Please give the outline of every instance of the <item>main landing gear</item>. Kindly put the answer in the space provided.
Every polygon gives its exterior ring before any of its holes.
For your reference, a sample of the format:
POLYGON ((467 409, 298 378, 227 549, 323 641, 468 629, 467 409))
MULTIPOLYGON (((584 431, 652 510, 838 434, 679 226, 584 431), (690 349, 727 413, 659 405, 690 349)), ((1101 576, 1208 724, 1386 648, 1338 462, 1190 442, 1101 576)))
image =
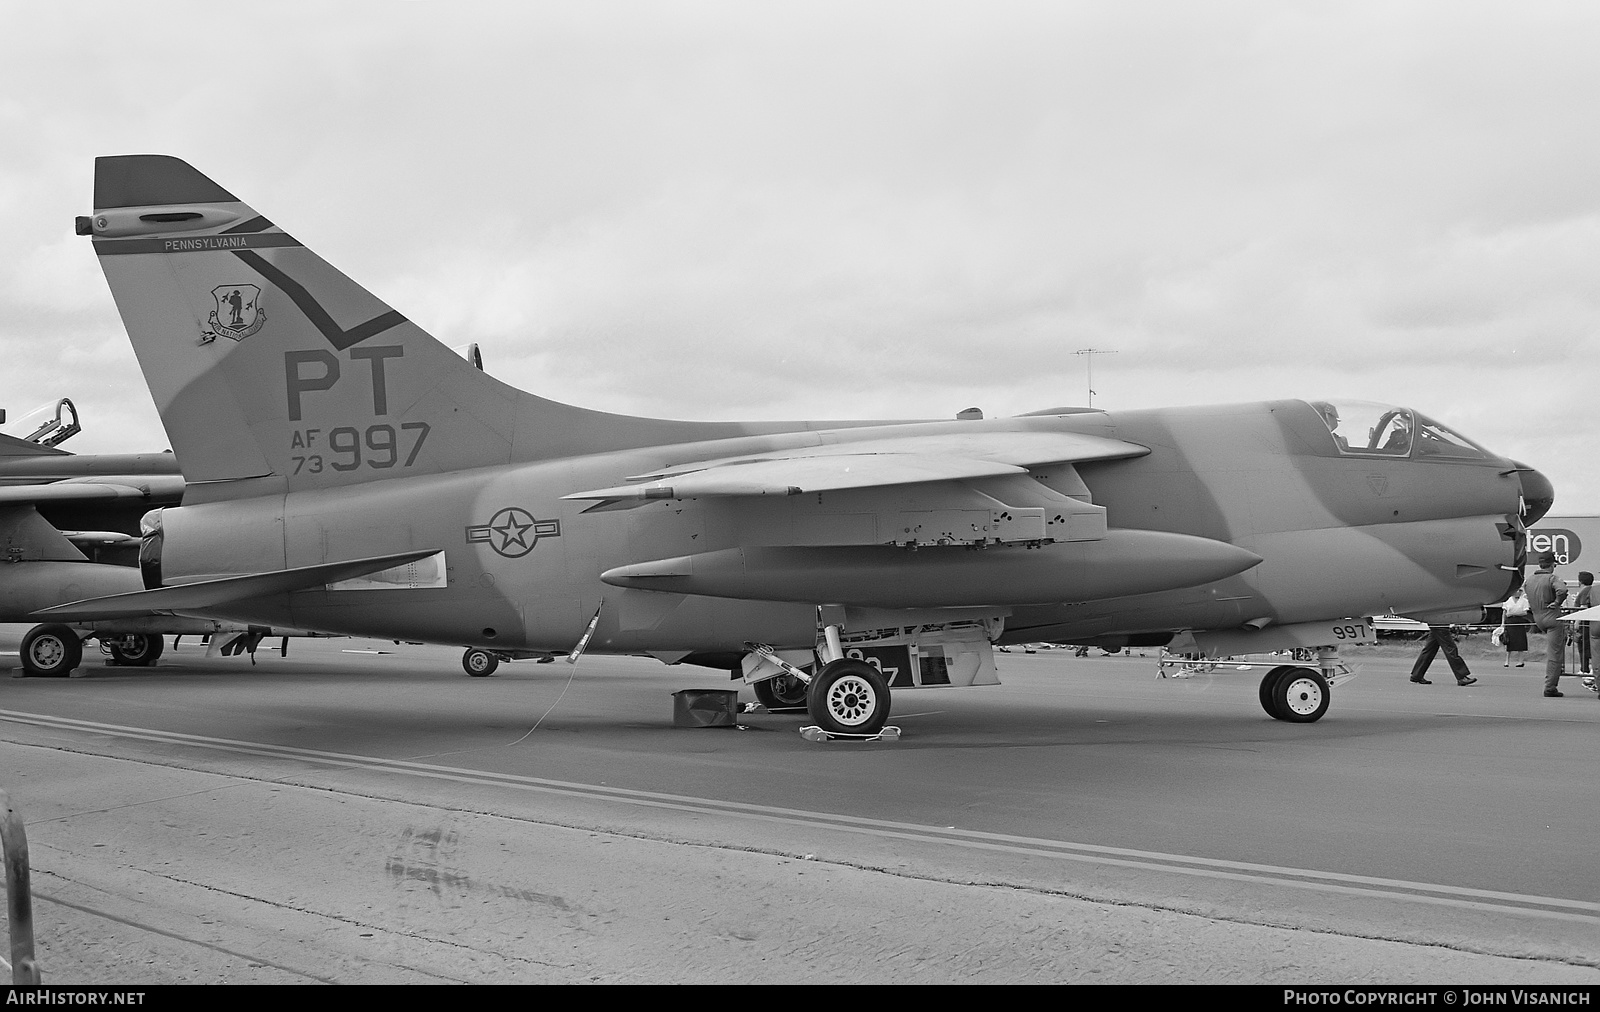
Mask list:
POLYGON ((792 710, 804 706, 815 726, 801 729, 811 741, 831 738, 880 739, 898 735, 898 729, 889 724, 891 693, 904 689, 998 684, 991 645, 1003 629, 1003 616, 969 614, 951 622, 938 612, 918 613, 915 625, 910 617, 895 627, 846 629, 847 609, 833 605, 820 606, 813 643, 781 649, 750 641, 731 677, 744 679, 768 710, 792 710))
POLYGON ((25 672, 31 676, 66 677, 82 662, 82 641, 74 630, 65 625, 49 624, 35 627, 26 634, 19 648, 20 659, 25 672))
POLYGON ((876 666, 858 657, 846 657, 841 644, 839 625, 825 625, 815 653, 822 662, 820 670, 810 674, 781 657, 769 645, 747 644, 752 653, 744 660, 744 671, 769 665, 782 671, 752 683, 758 699, 770 708, 795 708, 803 704, 819 729, 827 735, 867 738, 883 732, 891 709, 889 682, 876 666))
POLYGON ((759 702, 771 709, 791 709, 802 708, 807 705, 808 685, 799 677, 785 673, 771 678, 756 682, 751 686, 759 702))
POLYGON ((134 633, 103 640, 106 649, 110 656, 110 663, 114 665, 143 667, 153 665, 164 651, 164 637, 159 634, 142 634, 134 633))
POLYGON ((882 731, 890 713, 890 694, 888 684, 875 667, 861 660, 842 658, 826 663, 808 688, 806 701, 810 716, 822 730, 831 734, 871 736, 882 731))

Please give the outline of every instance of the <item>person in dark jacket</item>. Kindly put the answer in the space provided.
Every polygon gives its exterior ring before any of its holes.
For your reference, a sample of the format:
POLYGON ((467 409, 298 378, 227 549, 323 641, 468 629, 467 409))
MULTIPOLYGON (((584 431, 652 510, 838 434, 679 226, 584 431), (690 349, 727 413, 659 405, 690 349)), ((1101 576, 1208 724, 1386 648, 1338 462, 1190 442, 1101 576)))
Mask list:
MULTIPOLYGON (((1578 623, 1572 634, 1577 637, 1580 674, 1583 678, 1586 685, 1592 685, 1594 645, 1597 630, 1600 630, 1600 623, 1590 621, 1578 623)), ((1600 602, 1595 601, 1593 588, 1594 578, 1593 573, 1582 570, 1579 574, 1579 587, 1574 597, 1573 605, 1576 610, 1585 610, 1600 602)))
POLYGON ((1546 551, 1538 556, 1539 569, 1525 581, 1531 619, 1536 627, 1545 634, 1547 655, 1544 697, 1560 697, 1559 680, 1563 673, 1566 648, 1566 625, 1561 620, 1562 604, 1568 593, 1564 582, 1554 572, 1556 561, 1554 553, 1546 551))

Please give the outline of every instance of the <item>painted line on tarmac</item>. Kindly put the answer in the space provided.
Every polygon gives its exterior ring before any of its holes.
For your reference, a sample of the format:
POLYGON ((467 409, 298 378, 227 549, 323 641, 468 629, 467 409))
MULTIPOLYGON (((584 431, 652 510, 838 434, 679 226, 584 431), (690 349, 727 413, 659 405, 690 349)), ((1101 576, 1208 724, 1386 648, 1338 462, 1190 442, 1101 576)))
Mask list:
POLYGON ((924 843, 942 843, 970 849, 1275 886, 1600 925, 1600 902, 1426 883, 983 832, 589 784, 350 754, 115 725, 55 716, 0 710, 0 719, 26 725, 149 742, 418 777, 471 785, 509 788, 703 815, 728 816, 924 843))

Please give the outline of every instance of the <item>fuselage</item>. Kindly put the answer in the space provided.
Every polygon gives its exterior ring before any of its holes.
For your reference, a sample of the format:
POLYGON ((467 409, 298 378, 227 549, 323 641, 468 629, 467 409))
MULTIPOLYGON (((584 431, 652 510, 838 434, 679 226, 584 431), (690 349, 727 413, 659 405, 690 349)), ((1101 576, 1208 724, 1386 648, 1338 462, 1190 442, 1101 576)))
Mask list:
MULTIPOLYGON (((797 426, 792 431, 642 447, 169 509, 162 517, 161 579, 168 584, 431 548, 442 552, 443 571, 403 589, 326 589, 234 603, 218 614, 236 620, 338 633, 561 652, 573 647, 597 611, 602 616, 588 650, 678 656, 739 652, 748 641, 799 647, 814 643, 818 605, 855 602, 847 581, 828 597, 812 585, 801 599, 756 599, 646 590, 604 582, 601 575, 644 562, 766 546, 829 545, 829 531, 850 529, 866 511, 913 508, 944 493, 937 488, 792 496, 753 514, 715 498, 664 499, 615 509, 561 498, 578 490, 609 487, 678 463, 841 441, 943 432, 1076 432, 1117 438, 1150 449, 1136 458, 1034 468, 1028 477, 1057 500, 1064 495, 1103 508, 1107 532, 1163 532, 1205 540, 1258 556, 1223 578, 1138 592, 1028 598, 992 578, 1014 560, 1035 570, 1086 565, 1083 544, 883 547, 841 534, 829 552, 874 551, 878 600, 893 601, 897 578, 909 601, 923 601, 929 573, 939 573, 939 607, 998 610, 1006 615, 1004 639, 1077 641, 1156 636, 1179 629, 1251 628, 1386 612, 1423 613, 1471 607, 1502 598, 1517 564, 1523 469, 1491 453, 1448 457, 1350 452, 1305 401, 1281 401, 1216 407, 1060 414, 994 420, 797 426)), ((757 592, 787 598, 781 572, 757 592)), ((1103 545, 1093 566, 1122 565, 1103 545)))

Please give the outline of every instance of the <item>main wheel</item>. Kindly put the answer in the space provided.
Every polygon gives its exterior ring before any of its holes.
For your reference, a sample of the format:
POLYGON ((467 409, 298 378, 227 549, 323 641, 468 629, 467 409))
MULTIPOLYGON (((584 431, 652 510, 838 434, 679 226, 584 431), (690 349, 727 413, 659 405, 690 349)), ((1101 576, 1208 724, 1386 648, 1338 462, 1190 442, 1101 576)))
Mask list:
POLYGON ((795 708, 807 706, 808 686, 797 677, 784 673, 775 677, 756 682, 752 687, 757 699, 769 708, 795 708))
POLYGON ((837 734, 870 735, 878 733, 887 721, 890 710, 890 694, 887 682, 875 667, 860 660, 842 659, 827 664, 812 680, 807 693, 807 703, 810 715, 824 731, 837 734))
POLYGON ((487 677, 497 669, 500 660, 494 654, 481 648, 468 648, 463 655, 462 666, 468 675, 474 677, 487 677))
POLYGON ((1277 708, 1277 683, 1281 676, 1295 669, 1293 665, 1280 665, 1269 670, 1262 680, 1259 691, 1260 703, 1267 714, 1275 719, 1285 719, 1277 708))
POLYGON ((1293 667, 1280 675, 1274 693, 1274 700, 1280 719, 1296 723, 1308 723, 1317 721, 1325 714, 1331 701, 1330 687, 1321 673, 1314 669, 1303 667, 1293 667))
POLYGON ((24 670, 31 675, 51 677, 66 677, 82 660, 82 644, 76 632, 64 625, 41 625, 30 630, 23 639, 19 652, 24 670))
POLYGON ((130 634, 110 641, 108 647, 114 664, 130 666, 151 666, 164 652, 164 638, 158 634, 130 634))

